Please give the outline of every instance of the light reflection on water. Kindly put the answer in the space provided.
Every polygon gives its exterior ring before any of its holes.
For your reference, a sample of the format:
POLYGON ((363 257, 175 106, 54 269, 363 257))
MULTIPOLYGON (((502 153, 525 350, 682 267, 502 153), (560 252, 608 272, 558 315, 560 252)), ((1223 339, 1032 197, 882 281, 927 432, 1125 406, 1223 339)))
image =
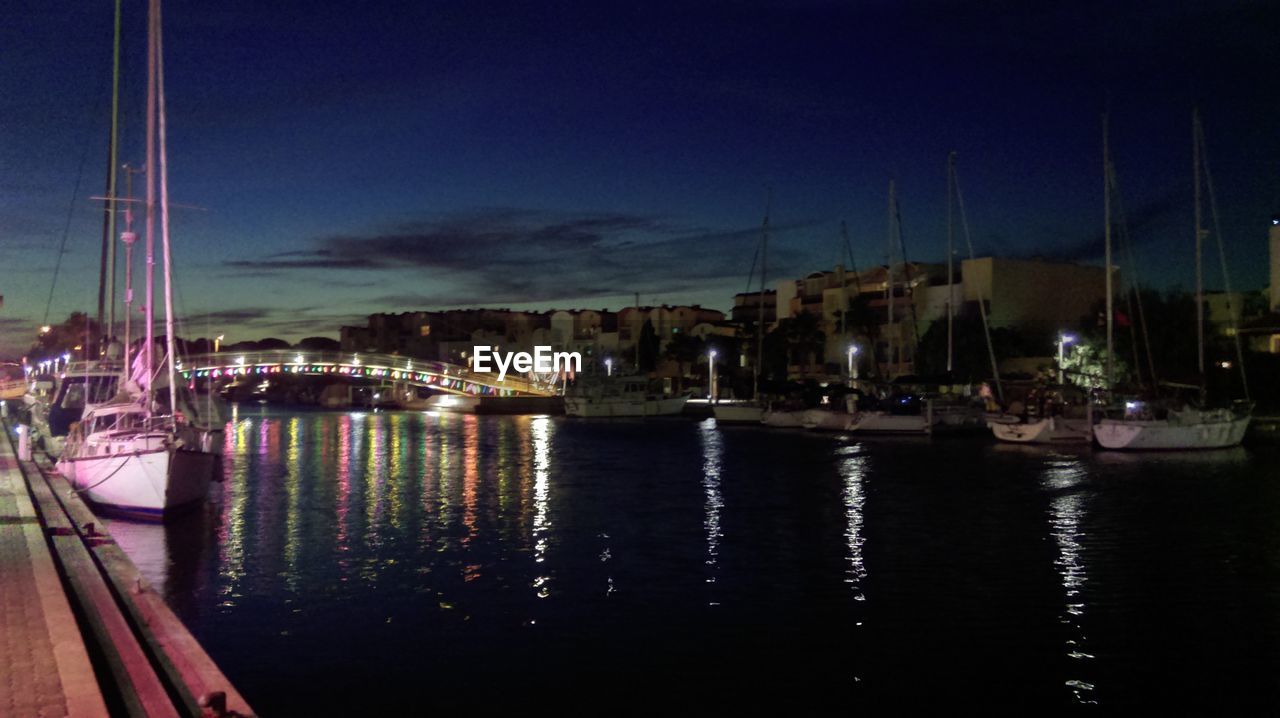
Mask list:
POLYGON ((1082 543, 1084 536, 1082 525, 1086 516, 1087 500, 1079 487, 1088 477, 1081 460, 1062 457, 1047 460, 1042 483, 1052 494, 1049 512, 1050 530, 1058 549, 1058 555, 1054 563, 1060 575, 1065 598, 1065 607, 1060 620, 1069 633, 1066 640, 1067 656, 1072 660, 1073 674, 1065 683, 1078 703, 1098 703, 1094 693, 1096 686, 1079 676, 1089 675, 1088 663, 1095 657, 1088 652, 1087 637, 1084 624, 1086 608, 1083 592, 1088 576, 1082 543))
MULTIPOLYGON (((721 493, 721 476, 723 453, 721 434, 714 419, 709 418, 699 423, 699 436, 702 446, 702 484, 705 497, 706 564, 708 568, 707 583, 714 584, 717 579, 719 544, 723 537, 721 522, 721 512, 724 507, 724 502, 721 493)), ((709 605, 719 605, 718 600, 710 600, 709 605)))
POLYGON ((849 567, 846 580, 858 601, 866 600, 863 586, 868 573, 863 559, 863 548, 865 541, 863 534, 864 512, 866 501, 864 485, 868 468, 868 460, 865 454, 865 448, 860 442, 842 447, 836 452, 840 457, 840 473, 843 480, 842 492, 847 523, 845 533, 849 567))
MULTIPOLYGON (((1229 595, 1236 576, 1253 577, 1249 595, 1280 595, 1280 577, 1266 565, 1242 563, 1253 547, 1280 546, 1269 512, 1280 512, 1267 460, 1236 451, 1184 468, 1176 461, 987 447, 963 442, 879 442, 686 421, 583 422, 547 417, 487 417, 399 412, 273 414, 258 407, 240 407, 226 433, 224 475, 206 517, 163 527, 121 524, 110 530, 133 559, 264 714, 327 709, 321 698, 301 698, 315 682, 376 681, 382 698, 416 694, 422 674, 451 689, 433 692, 426 705, 457 707, 498 681, 527 681, 508 700, 513 706, 571 672, 591 668, 650 681, 658 665, 701 677, 691 689, 708 691, 732 681, 766 686, 820 639, 846 654, 810 663, 830 666, 830 682, 814 677, 813 695, 828 694, 855 680, 871 689, 952 681, 967 686, 1010 685, 1048 705, 1098 701, 1123 704, 1122 672, 1136 650, 1164 680, 1186 680, 1181 664, 1141 650, 1158 631, 1132 629, 1175 604, 1128 580, 1138 567, 1145 575, 1216 575, 1218 596, 1229 595), (1196 535, 1158 511, 1185 511, 1206 527, 1196 535)), ((1275 651, 1257 662, 1259 669, 1280 663, 1275 651)))
MULTIPOLYGON (((553 426, 550 418, 544 416, 532 419, 531 432, 533 443, 534 497, 534 515, 531 535, 534 543, 534 563, 541 564, 545 562, 551 541, 550 498, 551 444, 553 426)), ((538 598, 547 598, 550 594, 551 575, 547 572, 536 577, 533 582, 538 598)))

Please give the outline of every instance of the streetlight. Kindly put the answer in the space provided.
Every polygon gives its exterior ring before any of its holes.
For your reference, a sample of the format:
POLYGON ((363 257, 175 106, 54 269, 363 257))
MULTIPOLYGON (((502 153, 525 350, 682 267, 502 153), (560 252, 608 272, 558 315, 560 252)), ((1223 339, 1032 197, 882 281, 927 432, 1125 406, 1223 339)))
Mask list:
POLYGON ((220 346, 221 342, 224 338, 224 335, 218 335, 214 341, 214 352, 215 354, 220 352, 220 346))
POLYGON ((717 356, 717 352, 714 348, 709 351, 709 365, 710 369, 709 382, 709 401, 714 404, 717 396, 717 380, 715 360, 717 356))
POLYGON ((605 358, 604 362, 606 367, 606 372, 607 376, 611 377, 612 375, 613 361, 611 357, 605 358))
POLYGON ((859 351, 859 347, 856 345, 850 345, 847 350, 848 374, 852 380, 856 380, 858 377, 858 370, 854 360, 859 351))
POLYGON ((1075 342, 1076 336, 1060 332, 1058 342, 1059 385, 1065 385, 1065 372, 1064 368, 1065 350, 1066 345, 1075 342))

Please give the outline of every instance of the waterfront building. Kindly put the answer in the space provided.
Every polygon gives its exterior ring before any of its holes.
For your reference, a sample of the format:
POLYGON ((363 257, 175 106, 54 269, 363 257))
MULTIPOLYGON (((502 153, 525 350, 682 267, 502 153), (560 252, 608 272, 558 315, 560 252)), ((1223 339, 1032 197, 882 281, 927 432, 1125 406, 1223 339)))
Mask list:
POLYGON ((816 271, 802 278, 778 281, 775 296, 775 313, 778 320, 793 319, 805 312, 817 318, 825 339, 821 366, 791 367, 794 375, 837 374, 846 361, 849 346, 859 345, 864 362, 874 362, 881 373, 891 377, 916 373, 916 342, 936 321, 946 321, 948 301, 954 295, 954 316, 977 316, 981 299, 992 328, 1014 328, 1039 332, 1051 332, 1075 325, 1105 296, 1105 274, 1102 267, 1038 259, 981 258, 960 261, 957 276, 948 279, 945 264, 912 262, 852 272, 838 265, 831 271, 816 271), (846 308, 861 305, 843 316, 846 308))

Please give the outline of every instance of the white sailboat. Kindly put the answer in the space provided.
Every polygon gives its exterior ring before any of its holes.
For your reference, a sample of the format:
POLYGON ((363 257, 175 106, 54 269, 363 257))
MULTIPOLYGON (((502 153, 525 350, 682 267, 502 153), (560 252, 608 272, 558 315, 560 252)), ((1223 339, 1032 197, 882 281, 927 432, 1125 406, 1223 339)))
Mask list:
MULTIPOLYGON (((1123 413, 1113 412, 1101 419, 1094 429, 1094 438, 1103 448, 1119 450, 1192 450, 1225 448, 1241 444, 1251 419, 1252 404, 1246 401, 1230 408, 1206 409, 1188 406, 1174 408, 1152 407, 1137 401, 1126 402, 1123 413)), ((1202 267, 1202 245, 1206 232, 1202 226, 1201 197, 1201 169, 1207 170, 1207 164, 1202 161, 1203 133, 1197 109, 1193 114, 1193 170, 1195 190, 1195 245, 1198 360, 1201 379, 1200 394, 1202 404, 1205 396, 1204 293, 1202 267)), ((1111 320, 1110 308, 1111 286, 1108 281, 1108 384, 1110 384, 1111 320)), ((1106 253, 1110 254, 1109 211, 1106 253)), ((1110 183, 1109 158, 1106 165, 1109 197, 1110 183)), ((1243 379, 1244 363, 1241 356, 1239 363, 1243 379)), ((1217 232, 1217 242, 1222 243, 1221 233, 1217 232)), ((1225 264, 1222 268, 1225 281, 1227 274, 1225 264)), ((1208 187, 1212 199, 1212 183, 1208 187)), ((1247 398, 1247 381, 1244 385, 1247 398)))
POLYGON ((180 412, 174 359, 176 355, 165 137, 165 115, 160 6, 159 0, 151 0, 149 10, 148 54, 146 248, 146 343, 132 380, 115 400, 88 409, 77 428, 69 437, 57 469, 94 504, 106 511, 138 518, 161 519, 179 509, 198 504, 206 497, 216 459, 201 432, 180 412), (166 336, 167 407, 160 408, 155 394, 157 366, 154 356, 154 233, 157 183, 162 239, 166 336))

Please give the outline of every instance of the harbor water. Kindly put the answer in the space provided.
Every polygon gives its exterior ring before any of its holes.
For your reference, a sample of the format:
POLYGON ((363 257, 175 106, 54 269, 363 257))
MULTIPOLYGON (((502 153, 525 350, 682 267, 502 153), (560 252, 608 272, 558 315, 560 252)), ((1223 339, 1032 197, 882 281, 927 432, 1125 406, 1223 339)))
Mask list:
POLYGON ((980 440, 906 438, 876 441, 683 419, 586 421, 565 418, 415 413, 287 413, 241 404, 226 432, 221 482, 206 510, 165 526, 112 522, 110 531, 261 715, 414 714, 444 709, 587 711, 895 708, 922 705, 1039 707, 1169 705, 1183 710, 1275 707, 1280 698, 1280 451, 1263 447, 1189 454, 1123 454, 1076 449, 1003 446, 980 440))

